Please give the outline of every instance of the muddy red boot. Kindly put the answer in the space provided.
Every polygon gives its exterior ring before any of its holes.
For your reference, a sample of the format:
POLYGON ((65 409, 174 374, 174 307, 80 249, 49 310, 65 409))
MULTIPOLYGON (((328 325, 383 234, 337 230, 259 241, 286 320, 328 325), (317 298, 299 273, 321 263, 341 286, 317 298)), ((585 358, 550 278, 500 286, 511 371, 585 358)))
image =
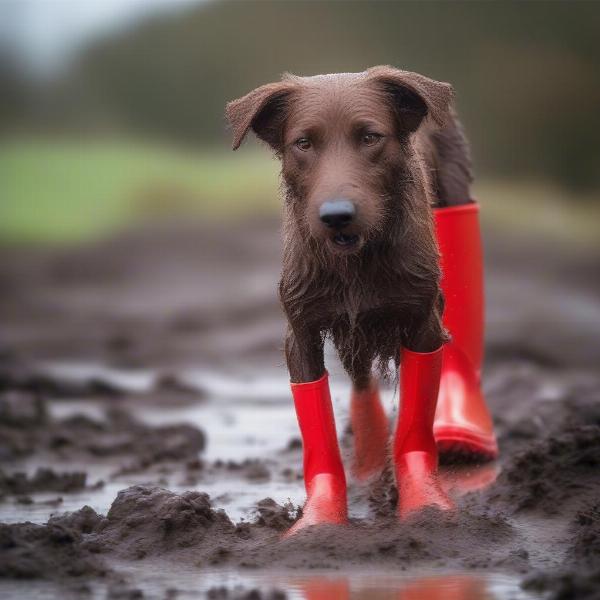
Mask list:
POLYGON ((388 421, 380 399, 377 381, 371 380, 368 388, 364 390, 353 389, 351 397, 350 410, 350 419, 354 440, 354 461, 352 467, 352 474, 358 481, 365 481, 380 475, 385 466, 387 455, 389 436, 388 421))
POLYGON ((399 497, 397 511, 401 519, 427 506, 436 506, 442 509, 452 509, 452 503, 443 491, 437 477, 438 454, 433 432, 433 425, 440 379, 443 348, 429 353, 418 353, 403 349, 401 359, 400 384, 400 408, 397 427, 394 440, 394 465, 399 497))
POLYGON ((439 208, 434 211, 437 236, 441 254, 442 286, 445 302, 443 321, 451 336, 451 341, 444 346, 442 372, 434 428, 434 434, 440 454, 455 453, 469 455, 479 459, 493 459, 499 454, 492 420, 480 387, 480 378, 483 356, 484 314, 482 250, 478 215, 479 206, 475 203, 451 207, 439 208))
POLYGON ((326 373, 318 380, 306 383, 292 383, 291 387, 297 416, 303 442, 304 466, 304 477, 307 497, 302 516, 285 535, 291 535, 308 526, 327 523, 334 524, 342 524, 347 522, 347 510, 346 481, 338 443, 328 381, 328 374, 326 373))

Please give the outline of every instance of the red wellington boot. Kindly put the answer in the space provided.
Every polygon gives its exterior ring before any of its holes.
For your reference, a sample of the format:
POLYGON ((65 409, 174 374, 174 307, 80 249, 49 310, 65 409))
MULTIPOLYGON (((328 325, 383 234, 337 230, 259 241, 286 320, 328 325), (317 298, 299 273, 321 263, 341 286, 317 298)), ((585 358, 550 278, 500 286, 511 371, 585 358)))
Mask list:
POLYGON ((484 311, 483 285, 483 260, 478 216, 479 205, 474 203, 451 207, 439 208, 434 211, 438 242, 441 254, 442 284, 445 299, 444 324, 451 334, 451 341, 444 346, 441 381, 434 426, 434 434, 440 453, 468 454, 480 459, 493 459, 499 454, 491 418, 480 387, 480 377, 483 358, 484 311))
POLYGON ((389 430, 388 421, 380 399, 377 383, 372 379, 369 386, 366 390, 352 390, 350 409, 350 420, 354 438, 354 461, 352 467, 352 473, 356 479, 363 482, 375 477, 383 471, 386 462, 389 437, 389 430))
POLYGON ((433 424, 439 387, 443 348, 429 353, 418 353, 403 349, 401 358, 400 389, 401 403, 394 443, 394 458, 396 479, 399 495, 397 513, 403 518, 415 511, 428 506, 436 506, 442 509, 452 509, 452 503, 442 490, 437 479, 438 456, 433 431, 433 424))
POLYGON ((346 481, 337 438, 334 416, 331 402, 327 372, 318 380, 306 383, 292 383, 291 387, 297 416, 303 442, 304 464, 304 476, 307 498, 301 519, 295 523, 286 535, 291 535, 308 526, 327 523, 340 524, 347 522, 347 510, 346 481))

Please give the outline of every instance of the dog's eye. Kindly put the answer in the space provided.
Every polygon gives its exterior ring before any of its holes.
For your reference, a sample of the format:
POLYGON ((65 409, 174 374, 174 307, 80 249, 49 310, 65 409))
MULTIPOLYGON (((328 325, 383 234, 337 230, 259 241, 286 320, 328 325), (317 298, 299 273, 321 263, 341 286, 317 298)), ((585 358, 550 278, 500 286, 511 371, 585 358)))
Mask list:
POLYGON ((370 132, 372 133, 367 133, 363 135, 361 139, 362 143, 366 145, 367 146, 372 146, 376 144, 381 140, 383 136, 380 134, 370 132))
POLYGON ((300 150, 305 151, 309 150, 310 149, 312 145, 309 139, 305 137, 303 137, 296 140, 295 144, 300 150))

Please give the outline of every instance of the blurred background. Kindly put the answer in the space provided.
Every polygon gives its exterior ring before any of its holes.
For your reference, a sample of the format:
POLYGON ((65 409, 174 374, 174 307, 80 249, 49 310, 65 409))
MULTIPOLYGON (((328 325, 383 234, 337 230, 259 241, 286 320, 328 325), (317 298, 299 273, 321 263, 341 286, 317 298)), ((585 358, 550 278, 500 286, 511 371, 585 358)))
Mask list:
POLYGON ((453 83, 459 110, 472 143, 481 201, 489 204, 489 220, 528 225, 563 238, 594 239, 598 231, 600 175, 600 53, 599 36, 600 6, 597 2, 423 2, 136 0, 3 0, 0 6, 0 238, 6 242, 64 242, 108 235, 137 221, 177 215, 196 215, 202 219, 273 211, 277 209, 276 164, 252 142, 239 154, 231 155, 222 111, 226 102, 289 71, 299 74, 360 70, 376 64, 390 64, 453 83))
POLYGON ((386 63, 454 84, 458 109, 472 144, 476 176, 475 194, 481 203, 487 266, 488 357, 528 355, 546 364, 595 365, 600 358, 600 315, 598 259, 600 255, 600 53, 599 40, 600 2, 440 2, 248 0, 1 0, 0 5, 0 282, 2 287, 0 351, 21 358, 83 359, 135 366, 182 362, 248 370, 269 365, 284 375, 281 347, 283 322, 275 291, 280 255, 277 161, 250 136, 240 151, 233 154, 224 116, 225 103, 289 71, 299 74, 358 70, 386 63))
MULTIPOLYGON (((591 424, 595 413, 573 401, 578 398, 597 406, 600 343, 600 3, 569 1, 440 2, 245 0, 0 0, 0 468, 82 470, 91 484, 48 505, 49 497, 0 506, 3 521, 45 522, 56 506, 73 511, 85 504, 105 514, 119 490, 138 482, 177 490, 202 489, 235 520, 254 518, 258 501, 268 495, 278 502, 302 503, 301 448, 282 351, 285 325, 275 292, 280 266, 278 163, 251 137, 233 154, 224 116, 225 103, 289 71, 300 75, 361 69, 386 63, 454 84, 458 110, 471 142, 476 176, 475 195, 481 204, 486 264, 486 362, 482 384, 496 423, 503 465, 519 451, 574 417, 591 424)), ((334 405, 345 454, 353 448, 347 424, 349 382, 327 347, 334 405)), ((581 443, 562 464, 556 485, 582 495, 572 478, 595 461, 576 458, 589 447, 581 443)), ((562 506, 543 490, 557 469, 541 459, 532 496, 562 506)), ((558 547, 546 518, 527 547, 538 557, 541 541, 558 547)), ((393 415, 399 398, 391 381, 384 393, 385 407, 393 415)), ((351 497, 351 515, 369 515, 366 497, 351 497)), ((498 474, 494 463, 482 473, 487 484, 498 474)), ((489 598, 468 588, 461 598, 489 598)), ((473 539, 487 539, 478 524, 473 539)), ((558 529, 573 534, 565 520, 558 529)))

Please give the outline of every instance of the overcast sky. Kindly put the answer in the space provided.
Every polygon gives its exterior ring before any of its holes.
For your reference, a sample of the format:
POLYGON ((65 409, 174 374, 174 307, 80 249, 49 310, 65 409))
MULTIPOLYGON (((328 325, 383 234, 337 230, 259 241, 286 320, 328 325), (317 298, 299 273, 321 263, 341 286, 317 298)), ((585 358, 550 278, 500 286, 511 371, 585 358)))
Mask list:
POLYGON ((76 49, 93 37, 118 28, 127 26, 136 20, 152 14, 177 10, 192 4, 198 4, 209 0, 0 0, 0 52, 8 52, 23 61, 25 66, 38 75, 50 74, 65 64, 76 49))

